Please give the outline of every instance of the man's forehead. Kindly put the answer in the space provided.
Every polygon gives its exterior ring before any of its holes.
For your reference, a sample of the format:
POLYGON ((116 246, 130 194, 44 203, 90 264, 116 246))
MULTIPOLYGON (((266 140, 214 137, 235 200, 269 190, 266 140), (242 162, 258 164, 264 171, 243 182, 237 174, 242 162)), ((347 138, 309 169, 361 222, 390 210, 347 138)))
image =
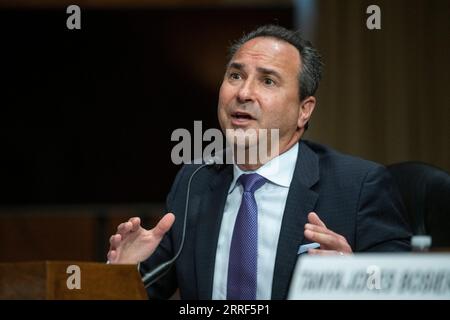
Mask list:
POLYGON ((232 58, 230 62, 235 62, 244 63, 240 60, 252 59, 259 60, 263 62, 273 63, 275 65, 279 67, 291 67, 299 66, 300 62, 300 55, 297 49, 289 43, 280 39, 269 37, 257 37, 245 42, 238 50, 232 58))
POLYGON ((271 49, 279 52, 286 46, 290 46, 294 48, 292 49, 295 49, 292 45, 287 42, 280 39, 274 37, 264 36, 265 37, 261 36, 260 37, 256 37, 249 40, 242 44, 241 49, 246 48, 260 49, 264 50, 271 49))

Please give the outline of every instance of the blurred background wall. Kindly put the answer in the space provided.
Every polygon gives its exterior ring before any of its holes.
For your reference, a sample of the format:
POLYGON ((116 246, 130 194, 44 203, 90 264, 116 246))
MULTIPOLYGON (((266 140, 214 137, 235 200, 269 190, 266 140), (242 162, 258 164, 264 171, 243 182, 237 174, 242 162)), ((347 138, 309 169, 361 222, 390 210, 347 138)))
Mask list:
POLYGON ((315 40, 325 59, 325 75, 319 91, 319 106, 314 115, 314 122, 309 133, 310 138, 333 146, 340 150, 385 164, 411 160, 427 162, 448 170, 450 166, 450 94, 450 64, 449 60, 450 44, 450 3, 446 1, 424 1, 420 0, 404 1, 349 1, 321 0, 313 2, 317 5, 316 36, 315 40), (370 4, 377 4, 381 10, 381 30, 369 30, 364 27, 367 18, 366 9, 370 4))
POLYGON ((336 0, 256 1, 209 1, 93 0, 76 2, 81 8, 82 30, 67 30, 65 8, 73 1, 2 1, 0 5, 1 65, 0 130, 0 261, 39 260, 50 259, 103 260, 107 249, 107 239, 119 222, 134 215, 142 216, 146 225, 151 226, 164 211, 164 199, 179 167, 171 163, 170 152, 175 143, 170 141, 171 132, 179 127, 193 131, 193 120, 203 120, 203 130, 219 126, 216 117, 217 94, 224 71, 226 49, 235 38, 261 24, 276 23, 291 28, 299 25, 322 53, 325 63, 325 75, 318 92, 318 105, 305 138, 327 144, 341 151, 385 164, 411 160, 423 161, 450 171, 449 138, 449 26, 450 2, 437 0, 392 1, 336 0), (381 30, 368 30, 366 9, 371 3, 381 7, 381 30))

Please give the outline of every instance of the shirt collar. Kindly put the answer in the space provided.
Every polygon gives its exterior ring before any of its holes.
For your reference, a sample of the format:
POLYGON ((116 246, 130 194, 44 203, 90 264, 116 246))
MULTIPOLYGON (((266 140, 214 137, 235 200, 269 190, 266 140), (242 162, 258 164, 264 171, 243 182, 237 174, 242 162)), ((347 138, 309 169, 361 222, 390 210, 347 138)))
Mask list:
POLYGON ((252 171, 244 171, 239 168, 236 164, 233 164, 233 178, 232 182, 230 186, 229 193, 233 191, 236 186, 238 178, 243 174, 256 173, 262 176, 272 183, 282 187, 289 188, 294 172, 298 154, 298 143, 295 143, 289 150, 274 158, 256 170, 252 171))

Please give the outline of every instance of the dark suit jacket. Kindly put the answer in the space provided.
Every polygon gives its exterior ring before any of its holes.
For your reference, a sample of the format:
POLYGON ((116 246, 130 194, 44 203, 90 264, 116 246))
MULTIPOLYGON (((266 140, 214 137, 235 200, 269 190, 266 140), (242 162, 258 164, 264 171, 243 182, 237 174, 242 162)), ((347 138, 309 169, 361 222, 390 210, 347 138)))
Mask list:
MULTIPOLYGON (((379 164, 341 154, 327 147, 302 140, 299 144, 299 153, 284 212, 276 257, 272 291, 272 299, 286 299, 294 268, 298 257, 297 252, 300 245, 309 242, 304 237, 304 227, 309 212, 315 211, 328 228, 345 237, 352 248, 354 252, 367 251, 409 251, 409 241, 411 234, 404 218, 402 202, 387 170, 379 164)), ((175 264, 167 274, 148 289, 150 298, 169 298, 179 287, 181 299, 211 299, 217 243, 224 207, 233 174, 232 165, 224 165, 220 169, 213 167, 205 167, 196 174, 193 180, 190 193, 186 235, 183 249, 175 264)), ((141 265, 141 272, 145 272, 172 258, 180 246, 188 180, 192 173, 200 165, 185 165, 178 174, 167 199, 167 211, 176 214, 176 222, 153 255, 141 265)))

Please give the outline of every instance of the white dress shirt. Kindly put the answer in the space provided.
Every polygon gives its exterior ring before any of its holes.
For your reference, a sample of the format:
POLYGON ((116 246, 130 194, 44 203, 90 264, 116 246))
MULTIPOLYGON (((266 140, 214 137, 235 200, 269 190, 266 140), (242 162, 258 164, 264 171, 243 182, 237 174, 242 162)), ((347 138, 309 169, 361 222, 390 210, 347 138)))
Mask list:
POLYGON ((238 166, 234 164, 233 176, 223 213, 216 254, 212 298, 213 300, 227 299, 227 285, 229 254, 234 226, 242 198, 243 188, 237 181, 240 175, 246 173, 257 173, 269 180, 254 193, 258 209, 258 250, 257 273, 257 287, 256 296, 257 300, 271 299, 273 276, 276 254, 282 219, 290 185, 294 172, 298 151, 297 143, 289 150, 265 164, 255 171, 242 171, 238 166))

